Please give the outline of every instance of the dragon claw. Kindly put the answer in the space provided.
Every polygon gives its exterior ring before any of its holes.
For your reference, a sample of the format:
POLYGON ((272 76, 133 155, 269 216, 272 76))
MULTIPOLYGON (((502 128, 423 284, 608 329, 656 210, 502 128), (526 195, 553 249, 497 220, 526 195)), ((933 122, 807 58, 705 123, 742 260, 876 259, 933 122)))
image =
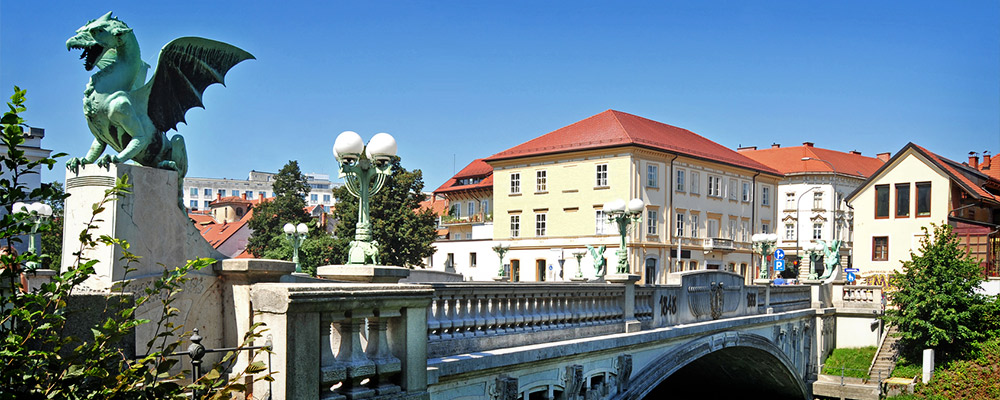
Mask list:
POLYGON ((101 157, 97 160, 96 164, 100 167, 107 169, 109 168, 111 164, 115 163, 119 163, 121 161, 117 155, 108 154, 101 157))
POLYGON ((79 174, 79 166, 86 164, 83 160, 77 157, 73 157, 66 161, 66 168, 75 174, 79 174))

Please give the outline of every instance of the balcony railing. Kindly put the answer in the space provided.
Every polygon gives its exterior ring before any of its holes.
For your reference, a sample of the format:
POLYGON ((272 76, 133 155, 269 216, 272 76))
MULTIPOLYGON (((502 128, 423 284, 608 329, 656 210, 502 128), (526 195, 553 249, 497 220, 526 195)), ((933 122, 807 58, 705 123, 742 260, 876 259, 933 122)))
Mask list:
POLYGON ((735 250, 734 242, 732 239, 720 238, 707 238, 704 243, 704 247, 708 250, 731 251, 735 250))
POLYGON ((450 226, 468 224, 472 224, 488 222, 492 222, 493 218, 491 214, 478 213, 470 216, 458 217, 446 215, 441 217, 441 225, 446 226, 450 226))

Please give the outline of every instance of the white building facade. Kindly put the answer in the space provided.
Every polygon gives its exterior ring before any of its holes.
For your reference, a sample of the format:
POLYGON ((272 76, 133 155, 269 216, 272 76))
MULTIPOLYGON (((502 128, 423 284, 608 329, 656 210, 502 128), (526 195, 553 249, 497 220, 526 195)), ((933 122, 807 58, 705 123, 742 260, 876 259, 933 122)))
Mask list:
MULTIPOLYGON (((277 174, 268 172, 250 171, 248 179, 242 180, 219 178, 185 177, 183 191, 184 203, 190 211, 203 210, 209 209, 209 203, 217 198, 233 196, 240 197, 244 196, 249 200, 274 197, 273 182, 277 174)), ((332 190, 341 185, 341 183, 331 183, 330 176, 325 174, 307 173, 306 176, 311 190, 306 197, 307 206, 314 206, 321 205, 328 209, 335 204, 332 190)))

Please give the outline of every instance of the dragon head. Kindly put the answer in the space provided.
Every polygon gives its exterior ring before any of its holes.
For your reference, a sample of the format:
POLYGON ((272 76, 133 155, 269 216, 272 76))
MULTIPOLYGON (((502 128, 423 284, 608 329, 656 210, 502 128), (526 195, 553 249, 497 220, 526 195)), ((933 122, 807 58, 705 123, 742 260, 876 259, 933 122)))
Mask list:
POLYGON ((82 49, 83 53, 80 58, 84 60, 85 69, 90 72, 96 64, 100 69, 113 62, 117 54, 116 49, 124 43, 124 36, 132 30, 123 22, 111 16, 113 12, 109 12, 96 20, 92 20, 77 30, 76 35, 66 41, 67 49, 82 49))

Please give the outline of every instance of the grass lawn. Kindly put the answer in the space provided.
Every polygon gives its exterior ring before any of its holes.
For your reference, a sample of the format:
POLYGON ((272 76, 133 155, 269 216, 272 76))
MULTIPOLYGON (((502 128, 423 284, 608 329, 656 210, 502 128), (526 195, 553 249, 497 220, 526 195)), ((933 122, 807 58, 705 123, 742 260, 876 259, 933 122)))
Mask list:
POLYGON ((868 371, 877 349, 873 346, 859 348, 836 348, 824 362, 822 374, 833 375, 841 375, 865 379, 869 378, 868 371))

